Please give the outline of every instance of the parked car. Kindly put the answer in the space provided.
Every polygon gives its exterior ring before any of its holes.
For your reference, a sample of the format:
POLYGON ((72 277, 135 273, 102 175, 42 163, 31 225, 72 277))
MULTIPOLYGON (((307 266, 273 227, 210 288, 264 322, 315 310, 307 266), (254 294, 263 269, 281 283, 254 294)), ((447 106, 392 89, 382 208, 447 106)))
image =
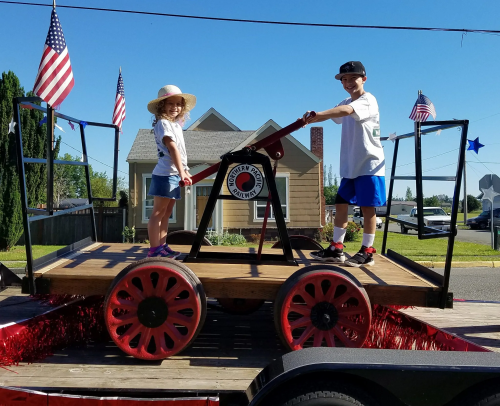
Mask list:
MULTIPOLYGON (((488 211, 484 211, 478 216, 473 218, 467 219, 466 225, 470 227, 470 229, 481 229, 481 230, 490 228, 491 214, 489 210, 488 211)), ((500 226, 500 208, 498 208, 493 210, 494 222, 494 226, 500 226)))
MULTIPOLYGON (((440 207, 423 207, 423 216, 424 226, 431 227, 440 230, 445 231, 449 231, 451 226, 451 217, 440 207)), ((401 228, 401 233, 407 234, 409 229, 413 229, 417 230, 418 226, 417 208, 416 207, 411 210, 410 215, 398 215, 396 219, 404 220, 408 222, 414 223, 414 225, 404 224, 400 224, 401 228)))
MULTIPOLYGON (((360 211, 356 211, 353 215, 353 221, 361 227, 363 227, 364 223, 364 219, 361 215, 360 211)), ((382 227, 383 222, 382 221, 379 217, 376 217, 376 224, 377 228, 381 229, 382 227)))

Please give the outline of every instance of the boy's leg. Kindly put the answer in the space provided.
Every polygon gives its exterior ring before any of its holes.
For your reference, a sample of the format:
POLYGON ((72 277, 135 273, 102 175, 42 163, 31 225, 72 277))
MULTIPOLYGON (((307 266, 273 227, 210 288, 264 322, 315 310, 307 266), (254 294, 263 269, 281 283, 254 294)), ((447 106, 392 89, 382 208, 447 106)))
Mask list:
POLYGON ((363 213, 364 229, 362 246, 357 254, 345 261, 346 265, 355 267, 368 266, 374 265, 373 255, 376 251, 373 247, 375 237, 376 223, 376 214, 375 207, 382 206, 386 204, 385 191, 385 180, 383 177, 371 176, 362 176, 355 179, 356 193, 356 197, 361 207, 363 213))

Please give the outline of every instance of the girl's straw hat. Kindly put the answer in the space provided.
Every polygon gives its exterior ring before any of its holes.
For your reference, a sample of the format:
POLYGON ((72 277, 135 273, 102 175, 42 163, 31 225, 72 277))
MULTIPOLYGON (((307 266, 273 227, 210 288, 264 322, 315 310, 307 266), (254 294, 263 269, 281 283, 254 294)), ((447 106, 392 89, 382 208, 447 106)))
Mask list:
POLYGON ((186 111, 193 109, 196 103, 196 98, 194 95, 182 93, 178 87, 174 85, 167 85, 163 87, 158 91, 158 98, 153 100, 148 103, 147 108, 152 114, 157 114, 157 104, 161 101, 166 99, 172 96, 180 96, 184 98, 186 105, 186 111))

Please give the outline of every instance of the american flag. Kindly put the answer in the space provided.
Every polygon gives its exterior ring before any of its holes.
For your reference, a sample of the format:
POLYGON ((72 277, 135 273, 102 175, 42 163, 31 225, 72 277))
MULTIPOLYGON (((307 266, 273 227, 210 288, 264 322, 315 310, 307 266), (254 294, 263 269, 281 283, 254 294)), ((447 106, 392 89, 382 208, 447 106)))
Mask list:
POLYGON ((55 8, 52 9, 51 20, 49 31, 46 40, 44 50, 35 82, 34 89, 34 93, 41 98, 48 104, 55 107, 60 105, 73 88, 74 82, 70 60, 63 32, 55 8))
POLYGON ((120 71, 117 85, 117 89, 114 108, 113 117, 112 122, 119 127, 121 131, 122 123, 126 119, 125 105, 125 100, 123 80, 121 73, 121 68, 120 71))
POLYGON ((436 117, 436 111, 434 106, 430 99, 424 95, 420 93, 416 102, 409 117, 413 121, 423 122, 427 120, 429 114, 433 116, 434 120, 436 117))

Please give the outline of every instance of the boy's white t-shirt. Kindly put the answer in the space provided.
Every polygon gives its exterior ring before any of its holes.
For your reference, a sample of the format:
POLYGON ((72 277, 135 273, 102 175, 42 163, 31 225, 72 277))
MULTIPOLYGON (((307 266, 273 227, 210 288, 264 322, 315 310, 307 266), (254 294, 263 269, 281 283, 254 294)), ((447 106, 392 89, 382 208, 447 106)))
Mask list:
POLYGON ((178 175, 179 173, 166 146, 163 143, 163 137, 168 136, 174 141, 181 156, 181 161, 185 171, 189 169, 187 165, 187 156, 183 134, 181 126, 177 123, 164 119, 159 119, 154 128, 154 134, 157 147, 158 163, 155 167, 152 173, 155 175, 161 176, 178 175))
POLYGON ((352 179, 364 175, 381 176, 385 176, 385 159, 383 149, 380 140, 380 131, 378 103, 373 95, 369 93, 365 93, 353 102, 349 97, 336 106, 349 105, 355 110, 351 115, 332 119, 336 124, 342 124, 340 158, 340 176, 343 178, 348 178, 352 179))

